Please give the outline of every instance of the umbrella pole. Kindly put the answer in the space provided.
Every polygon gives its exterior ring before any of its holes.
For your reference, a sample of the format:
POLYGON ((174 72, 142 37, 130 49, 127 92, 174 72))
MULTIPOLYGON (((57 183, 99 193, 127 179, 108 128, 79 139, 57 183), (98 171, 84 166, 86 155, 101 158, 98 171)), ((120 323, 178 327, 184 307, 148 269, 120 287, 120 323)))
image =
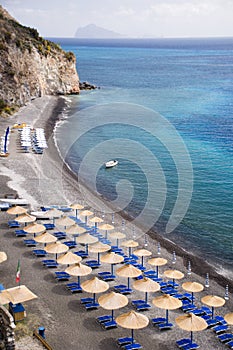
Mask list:
POLYGON ((132 344, 134 343, 134 330, 132 328, 131 332, 132 344))
POLYGON ((129 247, 129 258, 131 255, 131 247, 129 247))
POLYGON ((128 290, 130 287, 130 278, 128 276, 128 290))
POLYGON ((214 307, 212 305, 212 320, 214 317, 214 307))
POLYGON ((191 336, 190 341, 191 339, 191 345, 193 341, 193 332, 191 330, 191 336))
POLYGON ((86 253, 88 256, 88 244, 86 244, 86 253))
POLYGON ((142 255, 141 264, 143 267, 144 261, 143 256, 142 255))
POLYGON ((105 232, 105 239, 107 239, 107 229, 105 232))
POLYGON ((148 294, 149 293, 145 292, 145 303, 149 302, 148 301, 148 294))
POLYGON ((175 279, 173 279, 173 289, 175 286, 175 279))
POLYGON ((116 242, 117 247, 118 247, 119 241, 119 239, 117 239, 116 242))
POLYGON ((166 310, 166 323, 168 323, 168 310, 166 310))
POLYGON ((114 264, 111 264, 111 273, 113 276, 114 272, 114 264))
POLYGON ((77 218, 78 210, 76 208, 76 220, 77 218))
POLYGON ((98 251, 97 255, 98 253, 98 265, 100 262, 100 253, 98 251))
POLYGON ((93 303, 95 303, 95 293, 93 293, 93 303))
POLYGON ((111 311, 112 323, 114 320, 114 310, 111 311))
POLYGON ((80 287, 80 276, 78 276, 78 287, 80 287))
POLYGON ((194 297, 194 293, 192 291, 192 303, 193 305, 194 297))
POLYGON ((157 266, 156 265, 156 269, 157 279, 159 275, 158 276, 159 271, 159 267, 157 266))

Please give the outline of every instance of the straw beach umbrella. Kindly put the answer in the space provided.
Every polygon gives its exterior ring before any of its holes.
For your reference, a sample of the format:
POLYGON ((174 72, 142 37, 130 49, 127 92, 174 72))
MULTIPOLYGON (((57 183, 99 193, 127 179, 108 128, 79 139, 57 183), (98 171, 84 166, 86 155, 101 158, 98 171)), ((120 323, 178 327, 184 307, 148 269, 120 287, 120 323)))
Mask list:
POLYGON ((78 287, 80 287, 80 277, 88 275, 92 272, 92 268, 79 262, 80 263, 75 263, 75 264, 70 266, 66 268, 66 270, 64 271, 73 276, 77 276, 78 278, 78 287))
POLYGON ((142 273, 143 272, 139 269, 130 264, 126 264, 116 270, 116 274, 121 277, 126 277, 128 280, 128 290, 130 287, 130 278, 134 278, 140 276, 142 273))
POLYGON ((91 235, 87 233, 83 233, 85 234, 79 236, 76 240, 76 242, 81 244, 85 244, 86 248, 86 254, 88 254, 88 246, 89 244, 93 244, 97 242, 98 242, 98 238, 91 235))
POLYGON ((102 223, 103 221, 103 219, 99 217, 96 216, 92 218, 91 217, 90 222, 95 224, 95 229, 99 228, 98 227, 98 223, 102 223))
POLYGON ((51 234, 47 232, 45 232, 35 237, 35 241, 39 243, 43 243, 45 245, 48 243, 53 243, 57 241, 57 238, 51 234))
POLYGON ((146 316, 141 314, 134 311, 130 311, 130 312, 125 313, 118 316, 116 319, 117 324, 124 328, 131 329, 131 342, 133 345, 134 341, 134 330, 136 329, 140 329, 144 328, 149 324, 149 320, 146 316))
POLYGON ((102 262, 111 264, 111 273, 113 276, 114 272, 114 264, 118 264, 124 261, 124 257, 121 255, 117 254, 113 252, 111 252, 101 256, 100 261, 102 262))
POLYGON ((191 344, 193 341, 193 332, 196 332, 201 331, 207 328, 208 326, 207 322, 201 317, 199 317, 193 314, 194 313, 190 313, 185 315, 180 316, 175 319, 176 324, 182 329, 191 332, 191 336, 190 338, 191 344))
POLYGON ((187 291, 192 293, 192 304, 193 302, 194 296, 193 294, 196 293, 203 291, 204 287, 202 284, 195 282, 186 282, 182 284, 182 288, 187 291))
POLYGON ((70 265, 75 264, 81 262, 82 258, 79 256, 75 254, 70 251, 67 251, 67 252, 59 256, 57 260, 58 263, 64 265, 70 265))
POLYGON ((82 210, 84 211, 80 211, 79 214, 80 215, 85 217, 85 224, 87 224, 88 217, 93 215, 94 213, 92 211, 86 210, 82 210))
POLYGON ((85 229, 77 224, 74 224, 70 226, 65 230, 66 233, 74 236, 74 239, 76 243, 76 236, 82 234, 86 232, 86 229, 85 229))
POLYGON ((148 260, 148 264, 149 264, 156 267, 156 273, 158 279, 159 276, 159 266, 163 266, 167 264, 168 260, 167 262, 167 259, 162 258, 158 257, 159 258, 152 258, 148 260))
POLYGON ((170 310, 174 310, 179 308, 182 306, 182 302, 177 298, 174 297, 167 294, 164 294, 164 295, 157 297, 152 300, 152 302, 155 306, 166 310, 166 323, 168 323, 168 311, 170 310))
POLYGON ((109 235, 112 239, 116 239, 116 245, 118 248, 119 242, 120 239, 124 239, 126 236, 126 234, 121 232, 112 232, 114 233, 110 233, 109 235))
POLYGON ((214 308, 216 307, 220 307, 224 305, 225 304, 225 300, 222 298, 218 296, 212 295, 206 295, 208 296, 204 296, 201 300, 201 302, 212 308, 212 319, 214 316, 214 308))
POLYGON ((138 246, 139 244, 139 243, 133 240, 128 240, 123 242, 122 241, 122 246, 129 248, 129 254, 128 252, 129 256, 130 256, 132 252, 132 248, 134 248, 138 246))
POLYGON ((233 312, 229 313, 224 316, 225 321, 230 325, 233 325, 233 312))
POLYGON ((26 224, 34 222, 37 219, 35 218, 37 217, 33 216, 30 215, 26 213, 24 214, 23 214, 17 217, 16 220, 17 222, 26 224))
POLYGON ((144 277, 143 279, 138 280, 133 283, 133 288, 139 291, 144 292, 145 292, 145 303, 147 303, 148 299, 148 293, 152 292, 156 292, 160 290, 160 285, 156 282, 149 278, 144 277))
POLYGON ((33 224, 27 225, 27 227, 23 230, 26 232, 34 235, 38 233, 42 233, 46 231, 46 227, 44 225, 36 223, 31 223, 33 224))
POLYGON ((93 300, 95 303, 95 295, 98 293, 102 293, 108 290, 109 288, 109 284, 106 282, 102 280, 101 280, 97 277, 93 277, 93 278, 82 283, 81 286, 83 290, 89 293, 93 293, 93 300))
POLYGON ((62 242, 56 241, 55 243, 51 243, 49 244, 45 247, 45 251, 48 253, 52 253, 55 254, 57 260, 57 256, 58 254, 67 252, 69 249, 70 248, 66 245, 61 243, 62 242))
POLYGON ((24 285, 21 285, 19 286, 3 290, 1 293, 1 294, 8 302, 12 302, 14 304, 22 303, 37 298, 37 296, 30 290, 24 285))
POLYGON ((141 265, 143 266, 144 263, 143 258, 146 257, 151 256, 152 254, 152 252, 146 249, 137 249, 139 250, 135 250, 134 253, 136 256, 141 257, 142 261, 141 259, 141 265))
POLYGON ((93 244, 89 247, 89 251, 93 253, 97 253, 98 255, 98 259, 97 261, 99 265, 100 261, 100 254, 103 253, 107 252, 107 251, 111 250, 111 246, 98 241, 99 242, 97 242, 93 244))
POLYGON ((116 293, 112 291, 112 292, 103 295, 98 298, 98 302, 100 305, 102 307, 107 310, 112 310, 112 315, 111 313, 112 319, 113 322, 114 318, 114 310, 122 308, 128 304, 128 299, 126 296, 119 293, 116 293))
POLYGON ((175 280, 178 279, 178 280, 184 278, 184 274, 181 271, 177 270, 166 270, 164 273, 164 274, 167 278, 171 278, 173 281, 173 288, 175 285, 175 280))
POLYGON ((70 208, 74 210, 75 210, 76 215, 76 219, 78 215, 78 210, 82 210, 84 207, 84 206, 78 203, 74 203, 70 205, 70 208))
POLYGON ((0 263, 1 263, 7 260, 7 254, 4 252, 0 252, 0 263))
POLYGON ((24 208, 19 206, 14 206, 10 208, 7 211, 7 213, 11 215, 15 215, 17 216, 23 214, 25 214, 27 211, 28 210, 24 208))
POLYGON ((59 226, 63 226, 66 230, 66 228, 75 224, 75 221, 72 219, 66 216, 62 216, 62 217, 56 220, 56 227, 57 225, 59 226))
POLYGON ((100 231, 101 230, 105 230, 105 237, 107 240, 108 231, 115 229, 114 228, 114 226, 109 224, 103 224, 99 226, 100 231))

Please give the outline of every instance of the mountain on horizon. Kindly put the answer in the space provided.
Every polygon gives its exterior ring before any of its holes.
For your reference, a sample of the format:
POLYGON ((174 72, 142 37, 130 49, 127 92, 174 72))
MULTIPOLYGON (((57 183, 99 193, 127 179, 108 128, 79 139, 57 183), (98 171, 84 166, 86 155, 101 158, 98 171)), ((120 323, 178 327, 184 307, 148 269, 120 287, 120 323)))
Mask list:
POLYGON ((94 39, 108 39, 121 38, 125 36, 115 32, 98 26, 94 24, 90 24, 83 27, 79 27, 76 32, 75 35, 76 38, 84 38, 89 39, 87 38, 94 39))

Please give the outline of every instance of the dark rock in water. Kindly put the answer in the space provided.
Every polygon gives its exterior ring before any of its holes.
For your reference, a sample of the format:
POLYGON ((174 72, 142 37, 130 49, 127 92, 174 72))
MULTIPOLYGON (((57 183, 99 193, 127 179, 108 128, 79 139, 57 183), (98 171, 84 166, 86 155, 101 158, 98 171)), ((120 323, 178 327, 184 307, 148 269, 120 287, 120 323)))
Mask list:
POLYGON ((87 82, 79 82, 79 89, 82 90, 93 90, 98 88, 100 88, 96 86, 87 82))
POLYGON ((15 108, 22 106, 34 99, 46 95, 66 95, 79 93, 79 78, 76 69, 76 58, 74 53, 62 50, 60 46, 52 42, 41 37, 36 29, 24 26, 19 23, 4 10, 0 4, 0 113, 2 115, 13 112, 15 108))

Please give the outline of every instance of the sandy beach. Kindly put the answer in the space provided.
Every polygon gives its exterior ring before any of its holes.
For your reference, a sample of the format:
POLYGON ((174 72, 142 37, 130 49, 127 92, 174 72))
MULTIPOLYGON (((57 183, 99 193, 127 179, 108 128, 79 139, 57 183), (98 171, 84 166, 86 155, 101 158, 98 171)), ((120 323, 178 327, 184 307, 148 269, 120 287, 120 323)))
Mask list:
MULTIPOLYGON (((80 302, 81 297, 89 296, 88 293, 76 294, 71 294, 65 286, 65 282, 56 282, 54 270, 45 268, 41 263, 42 259, 34 256, 31 248, 25 246, 22 238, 17 238, 14 233, 14 229, 9 229, 7 222, 11 217, 6 212, 1 212, 0 232, 1 236, 1 250, 7 252, 8 260, 1 264, 1 283, 7 288, 15 286, 15 276, 18 258, 21 259, 22 284, 26 285, 38 296, 37 300, 25 303, 25 307, 28 317, 22 330, 17 324, 16 331, 17 338, 23 334, 32 335, 32 331, 40 325, 44 326, 46 330, 46 339, 54 350, 71 349, 101 349, 106 350, 117 349, 116 338, 130 334, 130 330, 121 328, 105 331, 96 321, 96 317, 106 314, 106 310, 100 308, 96 311, 87 312, 80 302)), ((10 134, 9 157, 0 159, 0 183, 1 187, 0 197, 8 193, 16 193, 30 202, 31 209, 36 210, 45 205, 68 205, 75 201, 83 202, 79 187, 84 185, 78 182, 77 178, 68 168, 61 159, 54 143, 53 130, 56 122, 66 108, 66 98, 47 96, 33 101, 22 109, 14 116, 0 120, 1 132, 8 126, 24 122, 34 127, 40 127, 45 129, 48 148, 42 156, 31 153, 22 153, 17 145, 18 133, 16 129, 10 134)), ((157 257, 157 241, 161 243, 161 256, 168 260, 168 264, 160 269, 161 273, 165 270, 172 268, 172 251, 175 250, 177 257, 175 268, 186 274, 182 282, 189 280, 205 284, 206 272, 210 277, 210 287, 196 295, 196 303, 200 306, 200 298, 208 294, 212 294, 224 297, 225 285, 229 284, 230 298, 224 306, 216 310, 216 314, 224 315, 232 310, 233 304, 231 294, 233 287, 233 281, 215 270, 208 262, 185 251, 173 243, 157 235, 153 232, 148 232, 148 249, 153 252, 153 257, 157 257), (191 261, 192 275, 187 276, 187 267, 189 259, 191 261)), ((150 323, 146 329, 135 331, 135 337, 144 349, 166 349, 171 350, 176 348, 175 341, 183 337, 189 336, 188 332, 182 331, 176 324, 173 329, 165 332, 160 331, 150 323)), ((209 329, 195 334, 195 340, 202 348, 207 350, 227 348, 217 340, 213 331, 209 329)), ((166 311, 153 306, 150 310, 143 313, 150 318, 155 317, 164 317, 166 311)), ((135 291, 129 298, 129 305, 116 312, 116 316, 133 309, 130 300, 142 297, 140 293, 135 291)), ((97 199, 94 194, 85 188, 81 192, 85 194, 85 204, 96 203, 97 199)), ((182 311, 178 309, 170 313, 169 319, 174 325, 176 317, 182 315, 182 311)), ((118 213, 115 217, 115 226, 117 231, 121 230, 122 217, 118 213)), ((132 238, 132 225, 127 222, 126 229, 127 237, 132 238)), ((97 275, 99 271, 110 269, 107 264, 99 269, 93 271, 92 275, 97 275)), ((138 234, 140 247, 143 247, 144 238, 138 234)), ((111 215, 106 213, 105 221, 111 224, 111 215)), ((118 277, 115 283, 125 283, 124 279, 118 277)), ((98 198, 99 211, 103 210, 100 199, 98 198)), ((156 293, 151 293, 149 297, 149 302, 154 297, 156 293)), ((109 282, 112 291, 115 281, 109 282)), ((90 254, 91 258, 96 258, 95 254, 90 254)), ((64 266, 60 266, 59 270, 64 270, 64 266)), ((86 276, 83 280, 90 278, 86 276)), ((24 348, 19 346, 19 350, 24 348)))

